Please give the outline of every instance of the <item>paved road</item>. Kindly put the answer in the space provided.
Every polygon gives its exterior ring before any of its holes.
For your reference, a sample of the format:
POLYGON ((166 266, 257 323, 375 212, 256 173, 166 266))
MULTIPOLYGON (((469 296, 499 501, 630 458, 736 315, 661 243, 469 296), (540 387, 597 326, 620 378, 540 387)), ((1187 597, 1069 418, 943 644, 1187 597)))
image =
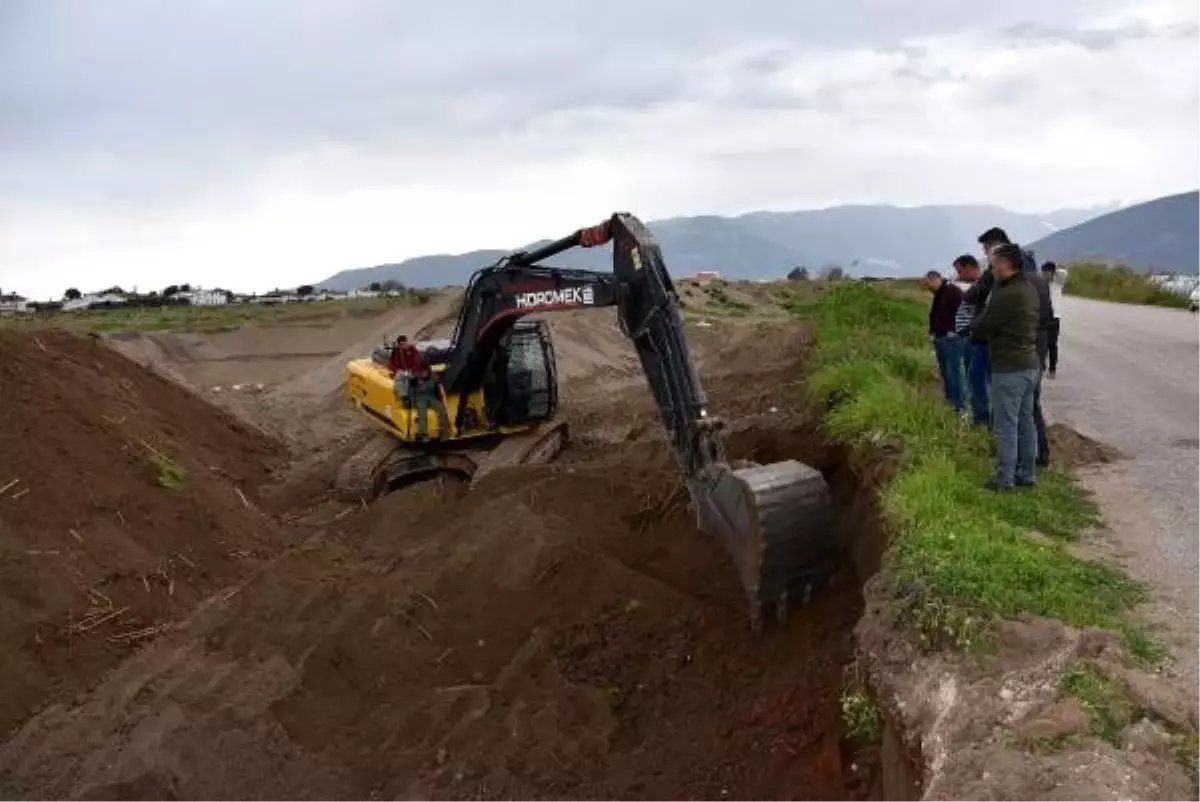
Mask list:
POLYGON ((1156 592, 1151 615, 1169 627, 1181 656, 1178 669, 1193 690, 1197 679, 1197 648, 1200 503, 1200 320, 1188 311, 1097 302, 1067 297, 1064 302, 1058 379, 1046 383, 1044 394, 1047 417, 1120 449, 1129 459, 1084 475, 1085 484, 1097 494, 1112 533, 1113 544, 1133 574, 1151 582, 1156 592))

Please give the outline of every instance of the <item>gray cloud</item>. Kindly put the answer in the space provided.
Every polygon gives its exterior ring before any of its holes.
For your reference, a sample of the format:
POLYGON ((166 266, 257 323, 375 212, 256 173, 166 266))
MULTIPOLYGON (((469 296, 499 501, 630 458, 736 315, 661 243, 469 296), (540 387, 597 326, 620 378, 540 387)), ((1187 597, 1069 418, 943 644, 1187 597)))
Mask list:
MULTIPOLYGON (((840 112, 856 85, 828 86, 800 95, 763 82, 784 68, 790 55, 852 48, 895 49, 910 39, 987 25, 1026 36, 1099 35, 1077 29, 1081 17, 1119 4, 1092 0, 1016 0, 1003 9, 948 0, 925 0, 918 12, 889 0, 863 0, 836 4, 773 3, 748 8, 742 0, 613 0, 598 8, 531 0, 462 0, 449 6, 366 0, 283 0, 165 3, 160 0, 109 0, 104 3, 8 0, 0 34, 0 197, 71 203, 137 204, 162 202, 233 183, 267 159, 331 145, 409 153, 442 152, 510 133, 536 130, 548 115, 578 109, 636 110, 705 96, 696 65, 702 58, 757 42, 770 46, 744 59, 731 74, 733 90, 721 101, 753 107, 812 108, 832 115, 840 112), (1036 14, 1041 23, 1013 26, 1010 20, 1036 14)), ((952 80, 954 74, 924 64, 921 48, 909 48, 898 74, 925 82, 952 80)))
POLYGON ((1025 21, 1005 27, 1000 33, 1005 43, 1016 46, 1027 45, 1039 45, 1049 42, 1070 44, 1095 52, 1111 50, 1127 42, 1166 36, 1184 39, 1195 38, 1200 29, 1189 23, 1179 23, 1158 27, 1150 25, 1143 21, 1133 21, 1118 26, 1102 28, 1070 28, 1029 21, 1025 21))

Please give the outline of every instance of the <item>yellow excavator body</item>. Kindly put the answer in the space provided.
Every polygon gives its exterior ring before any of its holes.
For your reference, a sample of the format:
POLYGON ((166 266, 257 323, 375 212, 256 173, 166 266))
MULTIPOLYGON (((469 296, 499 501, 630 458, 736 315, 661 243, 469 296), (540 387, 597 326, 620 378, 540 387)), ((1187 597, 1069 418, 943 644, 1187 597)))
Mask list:
POLYGON ((566 442, 568 425, 556 417, 557 389, 548 326, 537 321, 518 324, 496 350, 494 361, 502 370, 499 377, 490 373, 482 385, 460 393, 447 393, 441 381, 447 367, 438 350, 416 342, 437 381, 438 393, 446 412, 447 428, 431 406, 421 411, 412 395, 398 393, 394 377, 387 367, 387 348, 378 349, 371 357, 348 362, 344 387, 349 404, 374 425, 376 432, 340 470, 336 489, 344 498, 368 500, 408 483, 449 475, 469 483, 502 466, 552 461, 566 442), (426 438, 420 438, 419 414, 426 415, 426 438))
MULTIPOLYGON (((417 406, 404 399, 398 398, 394 380, 385 366, 372 359, 362 358, 347 364, 346 389, 349 400, 379 427, 388 432, 401 443, 416 444, 419 430, 417 406)), ((482 388, 467 393, 464 398, 456 394, 448 395, 439 389, 439 395, 445 407, 450 429, 442 431, 440 418, 431 408, 426 410, 428 440, 463 441, 496 434, 518 434, 536 427, 532 425, 490 425, 482 388), (453 423, 460 420, 475 420, 481 422, 474 429, 457 429, 453 423)), ((432 372, 438 376, 445 371, 445 365, 433 365, 432 372)))

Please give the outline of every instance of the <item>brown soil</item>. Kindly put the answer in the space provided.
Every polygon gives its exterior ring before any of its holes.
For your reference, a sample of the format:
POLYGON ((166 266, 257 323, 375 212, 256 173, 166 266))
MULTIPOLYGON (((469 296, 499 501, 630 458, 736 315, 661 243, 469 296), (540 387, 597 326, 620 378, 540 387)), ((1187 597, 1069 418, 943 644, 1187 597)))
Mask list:
POLYGON ((1062 469, 1072 469, 1092 464, 1106 464, 1122 458, 1121 452, 1116 448, 1086 436, 1062 424, 1050 424, 1047 429, 1047 437, 1049 441, 1051 458, 1055 467, 1062 469))
MULTIPOLYGON (((346 440, 317 437, 285 478, 260 492, 277 449, 250 429, 96 344, 62 335, 42 339, 53 360, 26 337, 0 341, 6 388, 10 372, 40 387, 15 419, 0 421, 2 453, 22 453, 40 494, 0 504, 0 519, 34 547, 96 547, 114 581, 101 587, 117 607, 138 602, 139 624, 181 621, 117 667, 124 646, 92 633, 55 646, 60 663, 33 662, 52 632, 85 610, 87 585, 76 589, 68 571, 29 580, 40 557, 14 556, 4 567, 4 634, 23 639, 27 663, 4 682, 50 682, 93 691, 29 719, 0 750, 0 791, 6 796, 165 798, 218 797, 851 798, 874 793, 870 771, 850 772, 840 733, 838 698, 862 597, 851 573, 793 618, 786 630, 753 639, 735 574, 720 548, 697 532, 678 489, 677 471, 623 342, 602 314, 593 326, 567 314, 554 326, 576 443, 557 465, 496 471, 464 497, 459 488, 422 486, 387 497, 368 510, 330 502, 324 492, 346 440), (190 470, 180 490, 157 488, 141 439, 182 461, 190 470), (185 552, 204 580, 182 573, 145 591, 139 578, 175 552, 185 552), (232 484, 277 516, 242 506, 232 484), (33 600, 11 609, 7 598, 23 594, 33 600), (101 523, 121 508, 125 523, 101 523), (250 551, 259 559, 232 558, 231 550, 250 551), (71 526, 86 540, 72 546, 71 526)), ((730 456, 770 460, 792 456, 833 470, 839 457, 821 448, 801 408, 800 336, 772 328, 742 333, 702 330, 693 337, 715 409, 733 420, 730 456)), ((324 367, 294 382, 290 399, 324 399, 324 367)), ((62 693, 42 691, 8 712, 10 724, 62 693)), ((842 504, 858 503, 843 481, 833 482, 842 504)))
POLYGON ((51 331, 33 336, 0 332, 0 386, 5 394, 0 423, 0 521, 3 555, 0 565, 0 637, 7 649, 0 667, 0 729, 6 730, 52 699, 63 698, 89 684, 131 652, 141 641, 126 634, 183 618, 198 601, 286 543, 288 538, 241 501, 237 489, 251 499, 282 452, 275 444, 254 435, 247 427, 168 381, 142 369, 95 340, 51 331), (159 454, 186 470, 178 490, 159 486, 159 454))

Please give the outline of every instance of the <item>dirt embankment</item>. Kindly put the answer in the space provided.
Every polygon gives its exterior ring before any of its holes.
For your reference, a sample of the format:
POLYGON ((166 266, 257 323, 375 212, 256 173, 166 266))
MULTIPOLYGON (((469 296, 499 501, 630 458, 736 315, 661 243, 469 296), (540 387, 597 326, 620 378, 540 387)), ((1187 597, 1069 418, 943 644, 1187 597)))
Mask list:
MULTIPOLYGON (((29 721, 0 749, 0 789, 11 796, 546 797, 860 798, 878 793, 869 753, 850 754, 842 738, 838 699, 861 605, 858 581, 848 571, 831 591, 795 613, 787 630, 757 641, 747 633, 745 605, 727 556, 694 528, 644 387, 628 380, 630 354, 609 351, 614 332, 567 317, 557 327, 560 355, 581 361, 570 409, 577 442, 557 466, 499 470, 464 498, 422 487, 388 497, 368 510, 281 492, 298 517, 263 523, 253 531, 271 542, 303 543, 260 565, 121 665, 76 704, 52 707, 29 721)), ((731 457, 832 459, 813 438, 798 386, 802 339, 773 329, 732 336, 720 329, 696 332, 714 408, 732 420, 731 457)), ((140 493, 198 506, 192 515, 214 543, 227 537, 215 510, 231 516, 227 529, 245 534, 249 512, 222 479, 186 484, 175 496, 139 473, 142 457, 136 447, 127 451, 140 493)), ((188 482, 228 454, 247 460, 259 438, 245 430, 233 444, 150 417, 189 465, 188 482)), ((862 502, 852 476, 831 473, 850 537, 862 502)), ((48 516, 29 520, 29 531, 42 538, 63 524, 48 516)), ((228 420, 190 397, 189 417, 228 420)), ((32 418, 20 437, 39 438, 52 419, 32 418)), ((85 374, 71 408, 97 396, 85 374)), ((119 451, 127 435, 93 424, 119 451)), ((103 346, 56 343, 63 350, 103 351, 103 346)), ((298 471, 319 473, 329 467, 309 462, 298 471)), ((136 398, 129 409, 158 408, 136 398)), ((315 480, 301 474, 292 489, 315 480)), ((263 444, 262 469, 273 452, 263 444)), ((136 578, 128 590, 146 594, 136 578)), ((171 386, 147 375, 151 387, 171 386)), ((13 630, 29 631, 28 617, 13 630)))
POLYGON ((197 602, 288 542, 288 537, 248 505, 284 452, 238 421, 163 378, 142 369, 94 339, 47 331, 34 336, 0 332, 0 489, 0 638, 7 646, 0 664, 0 729, 6 730, 52 699, 65 699, 116 665, 157 628, 184 619, 197 602))

